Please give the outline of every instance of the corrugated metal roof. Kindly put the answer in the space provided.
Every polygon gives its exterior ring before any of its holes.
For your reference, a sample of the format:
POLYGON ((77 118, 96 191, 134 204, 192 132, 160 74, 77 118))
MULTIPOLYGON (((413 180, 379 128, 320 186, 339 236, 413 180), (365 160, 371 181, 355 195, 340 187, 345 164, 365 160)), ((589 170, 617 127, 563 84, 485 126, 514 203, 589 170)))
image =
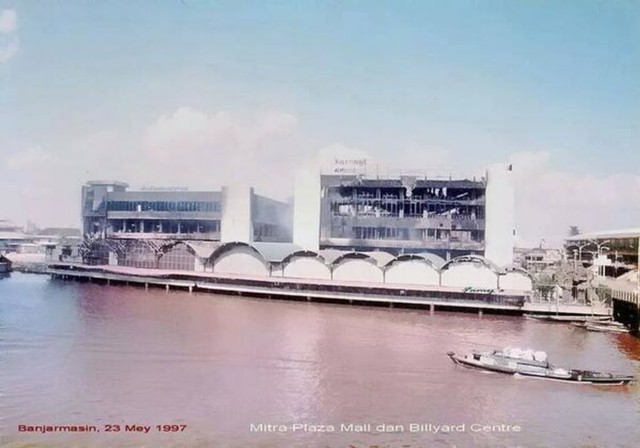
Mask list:
POLYGON ((594 239, 619 238, 640 238, 640 228, 632 228, 630 229, 610 230, 606 231, 592 232, 585 233, 573 236, 566 238, 567 241, 578 241, 594 239))

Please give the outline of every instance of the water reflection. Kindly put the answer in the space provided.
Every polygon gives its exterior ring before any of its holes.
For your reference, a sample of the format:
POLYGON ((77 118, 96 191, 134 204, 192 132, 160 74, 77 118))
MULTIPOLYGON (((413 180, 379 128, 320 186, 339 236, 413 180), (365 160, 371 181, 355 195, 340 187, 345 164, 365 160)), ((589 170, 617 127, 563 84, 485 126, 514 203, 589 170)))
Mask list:
POLYGON ((640 342, 630 336, 589 333, 574 327, 500 316, 446 313, 431 316, 426 312, 298 303, 48 281, 43 277, 16 274, 0 283, 0 348, 3 366, 0 372, 4 432, 12 444, 44 443, 51 447, 84 444, 88 446, 334 446, 500 446, 640 446, 636 428, 640 409, 638 386, 615 388, 567 385, 481 373, 454 366, 444 353, 477 347, 530 346, 547 351, 557 365, 640 373, 640 342), (283 434, 249 431, 251 422, 279 424, 298 422, 312 424, 368 423, 499 424, 522 425, 521 433, 357 433, 342 432, 323 434, 300 432, 283 434), (190 430, 180 434, 151 434, 43 435, 17 433, 16 426, 24 422, 52 424, 134 422, 150 424, 185 422, 190 430))

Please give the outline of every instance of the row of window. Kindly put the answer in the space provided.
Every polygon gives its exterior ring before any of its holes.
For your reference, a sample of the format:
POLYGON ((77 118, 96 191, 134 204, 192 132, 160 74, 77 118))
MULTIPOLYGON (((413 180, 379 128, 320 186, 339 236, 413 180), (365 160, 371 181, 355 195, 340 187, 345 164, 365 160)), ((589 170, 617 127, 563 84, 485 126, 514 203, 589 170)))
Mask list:
MULTIPOLYGON (((436 241, 463 242, 482 242, 484 239, 484 231, 466 231, 442 229, 435 229, 431 228, 425 229, 393 228, 387 227, 353 227, 353 233, 349 237, 357 239, 392 240, 413 240, 436 241)), ((345 235, 332 234, 333 237, 345 237, 345 235)))
POLYGON ((173 234, 190 234, 215 233, 220 231, 220 220, 147 220, 125 219, 111 219, 108 223, 109 230, 113 232, 128 233, 150 233, 173 234))
POLYGON ((145 212, 153 211, 162 212, 219 212, 221 209, 219 202, 187 201, 109 201, 107 204, 107 211, 122 211, 145 212))
POLYGON ((449 215, 454 218, 475 220, 484 218, 484 206, 457 206, 453 204, 435 203, 418 203, 414 202, 386 203, 378 203, 371 201, 368 203, 359 203, 355 204, 351 203, 331 202, 330 209, 334 216, 349 216, 400 217, 415 217, 426 218, 444 215, 449 215))

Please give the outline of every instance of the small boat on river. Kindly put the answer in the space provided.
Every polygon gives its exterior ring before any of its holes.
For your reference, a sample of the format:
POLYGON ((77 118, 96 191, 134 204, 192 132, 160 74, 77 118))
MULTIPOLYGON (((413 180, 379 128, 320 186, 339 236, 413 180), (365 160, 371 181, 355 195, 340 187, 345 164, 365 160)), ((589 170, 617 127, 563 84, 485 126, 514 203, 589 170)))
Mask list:
POLYGON ((527 314, 524 318, 530 319, 551 322, 557 322, 561 323, 574 322, 599 321, 608 321, 613 318, 610 316, 596 316, 574 315, 543 315, 527 314))
POLYGON ((618 332, 618 330, 627 331, 627 329, 623 323, 617 322, 615 320, 607 321, 589 320, 585 322, 570 322, 575 327, 587 329, 587 327, 592 327, 592 331, 611 331, 618 332))
POLYGON ((598 332, 622 333, 628 333, 629 331, 623 324, 617 325, 608 325, 590 324, 586 324, 584 327, 587 331, 598 332))
POLYGON ((628 384, 636 378, 630 375, 621 375, 584 370, 559 368, 552 365, 548 362, 546 353, 541 351, 523 350, 516 348, 506 348, 506 349, 483 352, 475 351, 463 356, 457 355, 453 352, 446 353, 454 363, 468 367, 517 376, 581 384, 618 385, 628 384))

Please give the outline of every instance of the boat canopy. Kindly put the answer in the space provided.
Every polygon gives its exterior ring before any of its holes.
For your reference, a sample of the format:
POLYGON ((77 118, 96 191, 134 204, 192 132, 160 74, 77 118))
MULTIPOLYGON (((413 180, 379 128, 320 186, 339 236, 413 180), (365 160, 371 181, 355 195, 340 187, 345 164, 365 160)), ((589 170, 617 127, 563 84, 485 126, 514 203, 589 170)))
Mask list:
POLYGON ((504 355, 512 358, 521 359, 532 361, 545 362, 547 361, 547 353, 543 351, 536 351, 532 349, 526 349, 507 347, 502 351, 504 355))

